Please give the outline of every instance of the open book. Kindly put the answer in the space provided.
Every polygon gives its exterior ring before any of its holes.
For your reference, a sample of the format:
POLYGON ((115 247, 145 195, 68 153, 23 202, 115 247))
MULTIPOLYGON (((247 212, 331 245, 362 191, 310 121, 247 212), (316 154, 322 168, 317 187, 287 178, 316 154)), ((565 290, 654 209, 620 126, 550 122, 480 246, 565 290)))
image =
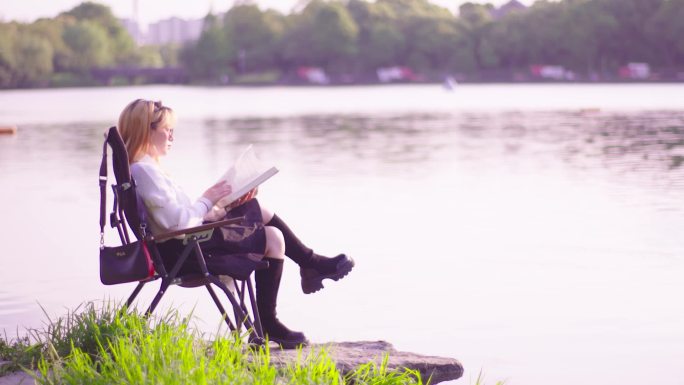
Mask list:
POLYGON ((222 219, 225 214, 225 208, 233 202, 249 192, 274 175, 279 171, 276 167, 266 165, 258 159, 250 143, 242 152, 228 169, 217 182, 222 181, 226 181, 232 188, 232 193, 227 196, 220 199, 204 218, 211 221, 222 219))

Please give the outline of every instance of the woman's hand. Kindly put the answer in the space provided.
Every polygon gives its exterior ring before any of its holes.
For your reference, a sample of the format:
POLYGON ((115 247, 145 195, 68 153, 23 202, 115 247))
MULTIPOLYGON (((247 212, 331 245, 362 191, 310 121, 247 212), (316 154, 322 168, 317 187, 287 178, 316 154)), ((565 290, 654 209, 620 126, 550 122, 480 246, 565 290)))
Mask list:
POLYGON ((254 188, 247 193, 230 204, 229 205, 228 207, 232 208, 237 207, 243 204, 252 199, 256 196, 258 192, 258 188, 254 188))
POLYGON ((219 200, 224 197, 228 195, 232 192, 232 188, 230 184, 226 183, 228 182, 223 180, 214 185, 207 189, 202 196, 203 197, 209 200, 214 204, 219 200))

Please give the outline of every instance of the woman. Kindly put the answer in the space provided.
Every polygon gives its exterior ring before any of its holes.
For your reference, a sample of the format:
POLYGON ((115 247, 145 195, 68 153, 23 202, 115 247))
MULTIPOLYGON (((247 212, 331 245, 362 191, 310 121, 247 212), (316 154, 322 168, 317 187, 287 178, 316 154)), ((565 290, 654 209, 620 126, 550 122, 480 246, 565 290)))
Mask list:
MULTIPOLYGON (((343 254, 330 258, 316 254, 299 240, 283 220, 272 212, 260 206, 255 198, 255 189, 231 205, 226 217, 245 217, 240 226, 214 231, 214 235, 205 245, 208 269, 221 265, 220 254, 253 253, 261 255, 269 262, 269 268, 255 271, 257 303, 265 336, 286 348, 309 343, 303 333, 290 330, 277 319, 276 305, 285 255, 299 265, 302 291, 307 294, 323 289, 322 280, 327 278, 337 280, 348 274, 354 266, 354 261, 343 254)), ((148 216, 148 225, 153 233, 158 233, 187 228, 202 224, 204 217, 218 200, 232 192, 231 186, 222 181, 210 187, 196 200, 191 200, 183 191, 160 167, 160 161, 170 150, 174 139, 175 113, 159 102, 138 99, 127 105, 120 115, 118 128, 127 148, 132 176, 137 185, 137 191, 144 203, 148 216)), ((166 263, 172 264, 178 257, 183 246, 181 240, 173 239, 158 244, 166 263)), ((190 260, 183 266, 184 272, 191 272, 197 269, 190 260)))

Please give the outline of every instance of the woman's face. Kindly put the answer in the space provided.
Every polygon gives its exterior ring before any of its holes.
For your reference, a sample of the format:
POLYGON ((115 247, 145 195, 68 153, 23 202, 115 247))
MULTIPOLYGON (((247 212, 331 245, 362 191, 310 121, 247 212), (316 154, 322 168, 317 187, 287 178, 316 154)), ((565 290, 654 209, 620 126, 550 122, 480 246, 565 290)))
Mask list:
POLYGON ((161 157, 166 155, 171 148, 174 139, 173 134, 173 127, 170 123, 166 123, 156 128, 152 129, 150 135, 150 155, 154 157, 161 157))

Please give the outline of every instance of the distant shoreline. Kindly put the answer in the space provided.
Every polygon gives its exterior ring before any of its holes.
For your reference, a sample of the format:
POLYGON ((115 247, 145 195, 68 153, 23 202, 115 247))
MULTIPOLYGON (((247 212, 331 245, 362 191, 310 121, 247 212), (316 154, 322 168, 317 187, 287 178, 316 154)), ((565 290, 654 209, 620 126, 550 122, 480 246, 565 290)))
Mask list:
MULTIPOLYGON (((414 81, 412 82, 390 82, 386 83, 376 82, 336 82, 325 84, 320 84, 301 82, 246 82, 221 84, 217 83, 149 83, 127 84, 98 84, 76 85, 10 88, 0 88, 0 91, 31 90, 90 88, 117 88, 141 86, 177 86, 223 88, 257 88, 280 87, 302 88, 304 87, 329 88, 363 86, 389 86, 422 85, 432 85, 447 86, 445 81, 414 81)), ((684 84, 684 79, 673 79, 621 80, 574 80, 570 81, 558 80, 526 80, 522 81, 502 80, 460 80, 450 84, 449 88, 456 88, 460 85, 488 85, 493 84, 520 85, 540 85, 549 84, 558 85, 565 84, 569 85, 576 84, 586 85, 619 84, 684 84)))

